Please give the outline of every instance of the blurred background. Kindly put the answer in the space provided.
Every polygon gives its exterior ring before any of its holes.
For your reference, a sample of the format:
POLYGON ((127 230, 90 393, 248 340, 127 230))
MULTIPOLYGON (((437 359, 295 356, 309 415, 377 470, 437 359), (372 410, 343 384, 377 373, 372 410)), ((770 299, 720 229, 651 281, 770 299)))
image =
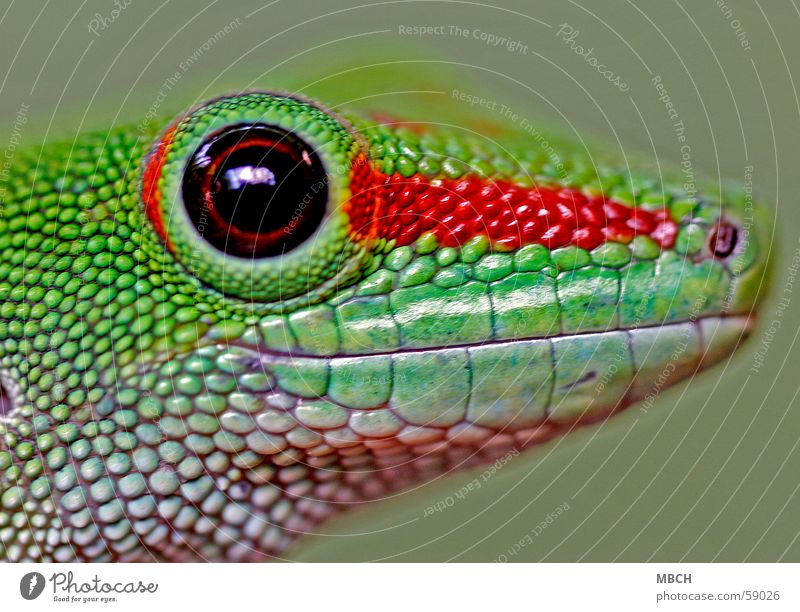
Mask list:
POLYGON ((334 109, 368 107, 416 120, 552 129, 664 167, 679 167, 688 143, 693 171, 714 181, 752 182, 756 198, 777 212, 773 289, 753 338, 727 363, 665 392, 646 413, 634 407, 622 416, 524 453, 465 494, 463 488, 483 471, 463 472, 344 515, 299 542, 288 558, 300 561, 800 561, 800 412, 796 407, 800 378, 800 295, 793 295, 800 244, 800 100, 793 76, 800 76, 800 12, 795 2, 651 0, 471 2, 452 0, 262 2, 104 0, 64 3, 28 1, 7 3, 0 12, 0 140, 7 149, 72 136, 78 132, 169 117, 206 98, 253 87, 306 93, 334 109), (459 101, 461 91, 487 103, 459 101), (677 142, 677 123, 687 139, 677 142))

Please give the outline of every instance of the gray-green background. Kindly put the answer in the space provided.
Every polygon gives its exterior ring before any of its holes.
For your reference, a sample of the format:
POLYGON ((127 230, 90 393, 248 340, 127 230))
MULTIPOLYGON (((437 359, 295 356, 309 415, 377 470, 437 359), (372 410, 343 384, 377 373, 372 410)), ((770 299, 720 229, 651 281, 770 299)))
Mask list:
POLYGON ((26 116, 17 136, 26 144, 75 135, 79 131, 141 121, 150 109, 168 117, 201 99, 249 87, 300 89, 333 105, 349 102, 401 112, 418 119, 460 122, 473 113, 479 124, 500 120, 498 110, 474 109, 451 101, 454 87, 509 107, 536 125, 550 124, 621 152, 673 166, 681 162, 680 145, 652 79, 659 75, 686 130, 695 172, 742 181, 749 165, 757 197, 778 214, 773 290, 753 339, 729 363, 664 393, 646 414, 633 407, 627 414, 525 453, 460 500, 456 493, 482 471, 459 474, 343 516, 301 541, 291 554, 292 560, 428 560, 669 561, 800 560, 800 450, 800 414, 797 409, 800 297, 791 292, 791 257, 800 244, 800 105, 794 76, 800 76, 800 12, 794 1, 698 0, 504 2, 237 2, 119 0, 126 7, 94 34, 89 26, 112 16, 113 2, 16 2, 0 7, 0 144, 11 140, 17 111, 26 116), (579 44, 629 86, 621 92, 570 46, 579 44), (444 33, 419 38, 402 34, 399 26, 444 25, 444 33), (492 46, 472 35, 476 29, 528 47, 492 46), (571 43, 557 34, 561 23, 580 31, 571 43), (450 498, 453 506, 425 517, 425 508, 450 498), (524 538, 549 515, 555 515, 539 535, 524 538), (750 370, 759 349, 765 358, 758 372, 750 370), (466 28, 467 37, 453 35, 450 26, 466 28), (230 34, 215 35, 229 23, 230 34))

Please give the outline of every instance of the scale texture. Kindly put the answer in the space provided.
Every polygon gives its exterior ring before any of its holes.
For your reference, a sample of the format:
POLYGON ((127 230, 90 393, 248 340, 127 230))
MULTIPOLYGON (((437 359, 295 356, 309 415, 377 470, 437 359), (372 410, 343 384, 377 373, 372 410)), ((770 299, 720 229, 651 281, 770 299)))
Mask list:
POLYGON ((159 126, 144 138, 134 127, 81 136, 73 142, 29 150, 16 158, 0 218, 0 375, 5 397, 0 426, 0 559, 45 561, 260 560, 281 555, 296 538, 353 503, 375 500, 453 469, 478 465, 602 419, 729 355, 748 332, 765 273, 768 245, 758 233, 760 213, 742 191, 687 193, 678 174, 673 180, 594 158, 568 143, 557 151, 522 136, 500 144, 463 131, 335 115, 314 102, 264 93, 251 93, 212 101, 159 126), (322 224, 309 239, 280 257, 231 257, 204 239, 204 228, 190 220, 183 186, 188 161, 213 134, 242 125, 276 126, 313 147, 326 171, 327 206, 322 224))

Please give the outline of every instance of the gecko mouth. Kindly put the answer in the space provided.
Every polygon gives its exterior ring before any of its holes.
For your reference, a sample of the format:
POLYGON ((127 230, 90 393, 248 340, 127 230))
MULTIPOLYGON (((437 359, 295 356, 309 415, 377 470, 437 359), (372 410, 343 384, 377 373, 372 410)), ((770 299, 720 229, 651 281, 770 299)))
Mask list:
MULTIPOLYGON (((370 354, 317 356, 277 352, 255 343, 228 340, 204 344, 151 367, 137 380, 154 382, 153 387, 123 389, 120 394, 133 399, 148 394, 140 409, 156 413, 146 402, 162 402, 165 410, 158 424, 166 439, 185 439, 204 452, 213 450, 212 440, 236 450, 249 450, 254 458, 281 452, 291 446, 310 449, 323 442, 332 449, 371 439, 416 445, 425 436, 477 440, 505 433, 522 436, 521 444, 528 445, 531 437, 581 424, 596 422, 633 403, 648 398, 729 356, 752 330, 754 318, 746 315, 717 315, 653 326, 523 339, 504 340, 370 354)), ((98 414, 110 414, 116 403, 97 404, 98 414)))
POLYGON ((333 359, 355 359, 365 357, 376 357, 462 349, 472 349, 495 345, 534 341, 568 341, 573 338, 594 337, 604 334, 621 333, 635 334, 641 332, 651 334, 654 330, 669 329, 678 326, 693 325, 702 337, 704 328, 718 327, 724 322, 724 327, 739 330, 739 337, 742 341, 749 337, 756 323, 757 318, 755 313, 749 315, 720 313, 716 315, 711 315, 668 321, 660 324, 644 325, 627 328, 623 327, 600 330, 582 331, 571 333, 559 333, 531 336, 488 338, 480 341, 458 341, 448 344, 401 347, 389 350, 357 350, 327 355, 317 354, 297 348, 278 349, 266 346, 260 342, 254 343, 234 341, 230 344, 255 352, 266 359, 294 358, 314 360, 333 359))
POLYGON ((450 428, 471 424, 494 430, 513 430, 544 422, 561 423, 597 420, 625 405, 657 393, 730 355, 751 332, 754 318, 734 315, 706 317, 658 326, 432 348, 395 351, 391 353, 338 356, 309 356, 281 353, 252 346, 230 345, 247 370, 266 374, 271 381, 265 393, 281 392, 294 397, 294 411, 317 409, 319 401, 367 415, 357 417, 353 430, 364 435, 394 435, 401 425, 450 428), (379 432, 368 418, 378 420, 379 416, 385 418, 379 432))

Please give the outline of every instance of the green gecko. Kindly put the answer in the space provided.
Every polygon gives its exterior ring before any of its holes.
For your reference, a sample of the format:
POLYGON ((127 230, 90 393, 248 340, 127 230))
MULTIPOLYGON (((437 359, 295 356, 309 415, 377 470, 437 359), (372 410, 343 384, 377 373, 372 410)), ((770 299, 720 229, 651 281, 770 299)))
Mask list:
POLYGON ((21 152, 11 170, 0 217, 0 378, 3 390, 0 457, 0 559, 49 561, 260 560, 281 555, 298 536, 352 504, 378 499, 456 468, 476 466, 601 420, 637 400, 652 402, 660 390, 729 355, 750 329, 767 268, 765 224, 745 192, 688 191, 682 182, 591 157, 579 147, 522 136, 499 143, 464 129, 339 114, 316 102, 281 94, 253 92, 212 100, 143 133, 131 126, 21 152))

